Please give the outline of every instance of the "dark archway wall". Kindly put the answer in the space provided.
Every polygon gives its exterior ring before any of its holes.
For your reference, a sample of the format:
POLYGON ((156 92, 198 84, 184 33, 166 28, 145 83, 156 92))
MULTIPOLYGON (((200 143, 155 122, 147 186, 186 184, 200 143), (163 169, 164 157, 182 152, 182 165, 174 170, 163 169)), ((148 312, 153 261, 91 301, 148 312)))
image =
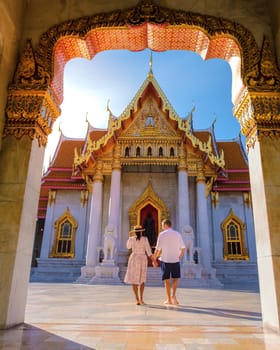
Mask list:
MULTIPOLYGON (((96 1, 92 0, 68 0, 64 1, 52 0, 27 0, 24 22, 23 39, 31 38, 34 44, 36 44, 40 35, 45 32, 54 25, 68 20, 91 15, 103 12, 110 12, 117 9, 127 9, 135 6, 140 2, 137 0, 121 0, 117 1, 113 0, 108 0, 104 1, 100 0, 96 1)), ((233 21, 242 25, 254 34, 257 43, 261 46, 264 34, 271 37, 270 22, 267 1, 263 0, 248 0, 250 1, 238 0, 233 1, 225 0, 214 1, 212 0, 154 0, 154 4, 172 9, 187 11, 220 17, 233 21)))
MULTIPOLYGON (((5 119, 4 109, 5 110, 7 95, 7 88, 12 79, 16 65, 17 54, 19 49, 19 44, 22 39, 22 32, 25 9, 25 0, 0 0, 0 75, 1 79, 0 84, 0 135, 2 135, 5 119)), ((0 148, 1 150, 2 139, 0 136, 0 148)))
POLYGON ((278 66, 280 67, 280 4, 279 0, 270 0, 268 3, 269 8, 268 9, 269 14, 270 18, 272 31, 273 39, 272 41, 274 42, 276 54, 278 62, 278 66))

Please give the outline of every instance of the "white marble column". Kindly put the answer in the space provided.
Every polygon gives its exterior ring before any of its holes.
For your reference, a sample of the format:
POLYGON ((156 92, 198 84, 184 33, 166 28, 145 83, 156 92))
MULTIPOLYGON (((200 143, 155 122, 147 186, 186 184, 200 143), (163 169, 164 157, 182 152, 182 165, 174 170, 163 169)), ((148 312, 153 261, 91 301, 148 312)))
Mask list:
MULTIPOLYGON (((179 152, 178 178, 178 195, 177 224, 177 230, 181 233, 183 238, 186 245, 187 246, 186 236, 183 234, 185 226, 190 225, 190 217, 189 196, 188 177, 187 168, 186 155, 184 145, 183 143, 180 147, 179 152)), ((187 251, 182 260, 184 264, 187 260, 187 251)))
POLYGON ((55 201, 56 191, 49 190, 49 196, 47 209, 46 218, 45 222, 46 222, 44 229, 40 255, 40 259, 48 259, 49 255, 51 251, 54 240, 53 219, 54 215, 55 201))
POLYGON ((120 284, 121 282, 119 278, 119 268, 116 264, 118 257, 118 237, 119 229, 120 207, 120 197, 121 175, 120 152, 120 148, 118 144, 116 144, 114 149, 112 167, 111 183, 110 192, 109 214, 108 223, 106 226, 104 236, 104 259, 102 263, 95 268, 95 276, 91 279, 90 283, 93 284, 97 283, 108 284, 106 283, 120 284))
POLYGON ((185 225, 189 225, 190 224, 189 201, 189 197, 188 178, 188 174, 186 169, 183 169, 178 171, 178 224, 178 228, 179 232, 183 233, 183 229, 185 225))
POLYGON ((90 214, 88 232, 87 252, 86 257, 86 266, 82 268, 82 277, 92 277, 95 272, 95 267, 97 264, 98 257, 97 256, 98 252, 97 249, 100 244, 101 234, 102 205, 103 193, 103 183, 102 166, 102 162, 98 162, 96 172, 93 178, 93 184, 92 193, 90 214))
POLYGON ((190 223, 189 193, 188 182, 187 164, 186 159, 186 155, 185 151, 184 144, 181 144, 179 151, 179 155, 178 176, 178 200, 177 229, 182 233, 185 225, 189 225, 190 223))
POLYGON ((119 225, 120 211, 121 181, 121 175, 120 154, 120 150, 119 145, 116 145, 115 148, 113 160, 112 170, 111 183, 110 192, 109 215, 109 224, 115 226, 117 230, 118 233, 119 231, 119 225))
POLYGON ((210 247, 210 240, 209 223, 207 207, 206 189, 205 178, 203 171, 203 166, 201 163, 198 167, 197 184, 197 232, 199 240, 199 244, 201 249, 201 261, 204 268, 209 269, 211 268, 210 247))

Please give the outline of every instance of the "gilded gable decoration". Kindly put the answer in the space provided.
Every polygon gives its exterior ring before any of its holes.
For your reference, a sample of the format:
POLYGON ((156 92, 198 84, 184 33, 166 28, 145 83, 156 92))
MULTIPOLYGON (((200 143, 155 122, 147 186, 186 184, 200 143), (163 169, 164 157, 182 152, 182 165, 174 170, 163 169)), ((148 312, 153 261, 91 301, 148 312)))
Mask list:
POLYGON ((93 154, 101 149, 104 149, 111 139, 115 139, 117 134, 117 139, 121 149, 121 164, 125 165, 133 163, 138 165, 155 164, 169 165, 186 167, 186 161, 185 156, 179 156, 179 144, 187 142, 194 148, 207 155, 206 159, 213 165, 222 168, 225 166, 223 150, 218 155, 212 147, 211 135, 207 142, 203 142, 193 134, 191 115, 186 119, 181 119, 177 114, 171 105, 151 72, 149 72, 148 76, 132 100, 119 117, 112 119, 110 116, 110 122, 108 132, 98 140, 92 141, 88 135, 85 151, 79 153, 75 149, 74 156, 74 169, 81 170, 86 166, 90 159, 94 158, 93 154))

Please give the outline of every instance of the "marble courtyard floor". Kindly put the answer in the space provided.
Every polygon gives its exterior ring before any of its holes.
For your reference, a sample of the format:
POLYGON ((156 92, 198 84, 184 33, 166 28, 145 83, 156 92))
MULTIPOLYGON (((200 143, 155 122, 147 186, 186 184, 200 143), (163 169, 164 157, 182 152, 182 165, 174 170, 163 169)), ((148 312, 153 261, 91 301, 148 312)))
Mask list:
POLYGON ((280 350, 280 335, 263 329, 262 325, 259 296, 258 292, 253 290, 229 289, 201 289, 179 288, 178 293, 179 306, 166 306, 162 303, 165 299, 164 287, 145 287, 145 306, 136 306, 133 297, 131 287, 124 285, 113 286, 95 285, 30 283, 28 293, 25 323, 11 329, 0 332, 0 349, 11 350, 25 350, 29 349, 40 350, 61 350, 180 350, 280 350))

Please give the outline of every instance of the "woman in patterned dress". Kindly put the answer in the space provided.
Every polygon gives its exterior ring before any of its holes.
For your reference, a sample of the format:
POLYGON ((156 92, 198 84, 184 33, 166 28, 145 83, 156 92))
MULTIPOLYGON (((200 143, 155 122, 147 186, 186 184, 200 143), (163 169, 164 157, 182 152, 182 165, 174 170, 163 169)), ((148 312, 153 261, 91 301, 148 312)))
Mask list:
POLYGON ((152 260, 153 258, 152 252, 149 244, 148 237, 142 236, 142 232, 146 230, 140 225, 136 225, 133 230, 129 232, 129 238, 127 241, 127 248, 132 250, 128 260, 128 265, 125 277, 124 282, 128 284, 132 284, 132 288, 136 299, 136 305, 144 305, 143 297, 146 279, 148 262, 147 257, 148 255, 152 260))

